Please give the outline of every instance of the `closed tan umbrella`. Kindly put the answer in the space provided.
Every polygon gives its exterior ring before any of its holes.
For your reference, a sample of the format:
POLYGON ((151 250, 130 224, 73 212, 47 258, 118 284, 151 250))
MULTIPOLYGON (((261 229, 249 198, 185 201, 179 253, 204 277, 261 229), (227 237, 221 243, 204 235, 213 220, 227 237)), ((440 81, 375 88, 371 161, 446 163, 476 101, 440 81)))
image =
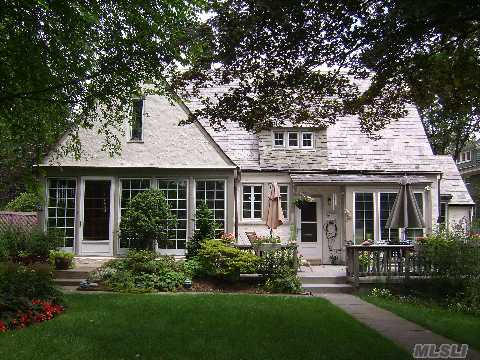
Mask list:
POLYGON ((425 225, 421 211, 407 181, 404 181, 401 185, 393 206, 392 210, 385 226, 385 228, 423 228, 425 225))
POLYGON ((268 206, 266 210, 266 225, 272 230, 277 228, 277 227, 285 222, 282 209, 281 204, 280 190, 278 185, 275 181, 271 186, 270 192, 268 198, 268 206))

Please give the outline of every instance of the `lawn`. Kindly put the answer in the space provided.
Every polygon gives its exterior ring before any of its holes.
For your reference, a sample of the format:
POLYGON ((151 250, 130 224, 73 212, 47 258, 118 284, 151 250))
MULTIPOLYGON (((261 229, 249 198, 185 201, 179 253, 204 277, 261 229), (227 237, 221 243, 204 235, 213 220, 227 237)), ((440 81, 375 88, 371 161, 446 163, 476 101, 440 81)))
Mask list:
POLYGON ((414 322, 437 333, 445 336, 460 343, 466 343, 480 351, 480 317, 463 313, 453 312, 447 310, 439 307, 408 303, 402 303, 397 300, 393 300, 369 296, 362 296, 363 299, 378 306, 382 307, 406 319, 414 322))
POLYGON ((56 319, 15 332, 0 334, 0 359, 60 359, 224 359, 370 359, 374 358, 403 359, 411 358, 407 353, 374 331, 364 326, 322 298, 216 294, 208 295, 183 294, 163 295, 101 294, 71 294, 66 297, 68 305, 67 311, 56 319))

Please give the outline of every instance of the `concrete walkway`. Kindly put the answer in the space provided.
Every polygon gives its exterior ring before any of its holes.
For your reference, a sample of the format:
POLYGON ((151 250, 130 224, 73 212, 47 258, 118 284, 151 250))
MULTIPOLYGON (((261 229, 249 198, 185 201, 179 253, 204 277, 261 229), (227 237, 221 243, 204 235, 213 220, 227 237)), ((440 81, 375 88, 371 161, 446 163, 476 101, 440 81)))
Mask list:
MULTIPOLYGON (((410 321, 404 319, 388 311, 366 302, 355 296, 348 294, 321 294, 320 296, 328 300, 333 304, 342 309, 356 319, 366 325, 398 344, 412 354, 415 344, 453 344, 457 342, 436 334, 410 321)), ((470 348, 468 349, 467 359, 476 359, 480 360, 480 353, 470 348)))

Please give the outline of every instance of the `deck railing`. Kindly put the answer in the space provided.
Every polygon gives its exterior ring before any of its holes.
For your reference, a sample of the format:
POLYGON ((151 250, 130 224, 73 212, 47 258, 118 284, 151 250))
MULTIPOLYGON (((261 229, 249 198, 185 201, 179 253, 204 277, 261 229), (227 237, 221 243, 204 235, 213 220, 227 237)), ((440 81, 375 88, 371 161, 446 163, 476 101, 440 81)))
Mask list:
POLYGON ((414 245, 371 245, 367 246, 357 245, 350 245, 346 247, 346 254, 347 276, 351 278, 358 285, 360 277, 370 276, 395 277, 408 277, 417 271, 414 259, 414 245))

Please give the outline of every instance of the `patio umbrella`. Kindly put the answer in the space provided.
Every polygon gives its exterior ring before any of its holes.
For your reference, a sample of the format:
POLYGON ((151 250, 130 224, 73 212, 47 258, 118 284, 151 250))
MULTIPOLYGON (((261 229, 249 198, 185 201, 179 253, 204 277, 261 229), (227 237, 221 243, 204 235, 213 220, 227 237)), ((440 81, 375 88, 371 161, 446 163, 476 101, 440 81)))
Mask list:
POLYGON ((400 189, 395 200, 391 213, 386 223, 385 228, 423 228, 425 225, 422 214, 408 182, 409 181, 403 181, 400 186, 400 189))
POLYGON ((275 182, 271 184, 270 192, 268 198, 268 206, 266 210, 266 225, 272 230, 277 228, 277 227, 285 222, 282 209, 281 204, 280 190, 278 184, 275 182))

